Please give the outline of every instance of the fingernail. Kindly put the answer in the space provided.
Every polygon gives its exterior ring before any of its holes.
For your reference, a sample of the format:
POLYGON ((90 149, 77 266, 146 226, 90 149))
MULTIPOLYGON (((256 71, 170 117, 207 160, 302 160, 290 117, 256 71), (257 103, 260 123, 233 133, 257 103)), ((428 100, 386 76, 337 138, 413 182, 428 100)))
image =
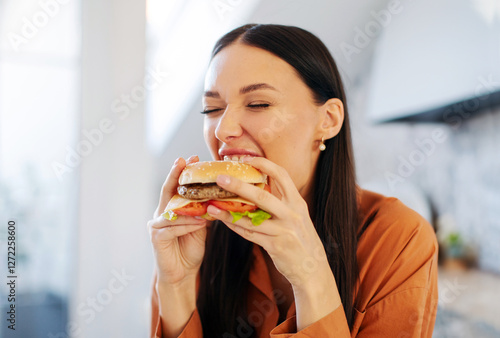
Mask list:
POLYGON ((230 183, 230 177, 226 175, 218 175, 217 179, 217 183, 221 184, 222 185, 226 185, 230 183))
POLYGON ((195 219, 201 220, 204 219, 200 216, 194 216, 195 219))
POLYGON ((179 163, 180 159, 181 158, 177 158, 174 163, 174 167, 175 166, 179 163))
POLYGON ((240 160, 243 162, 249 162, 255 157, 251 156, 245 156, 240 160))

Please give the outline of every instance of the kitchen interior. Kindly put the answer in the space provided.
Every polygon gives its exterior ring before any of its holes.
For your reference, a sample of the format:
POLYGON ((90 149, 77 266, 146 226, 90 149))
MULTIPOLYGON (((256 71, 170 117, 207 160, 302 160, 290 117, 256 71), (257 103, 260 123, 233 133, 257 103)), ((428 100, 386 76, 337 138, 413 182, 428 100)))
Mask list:
MULTIPOLYGON (((211 47, 218 37, 233 28, 249 22, 294 25, 310 30, 322 39, 335 57, 346 87, 353 137, 358 183, 361 187, 396 197, 425 217, 436 231, 440 246, 439 300, 434 337, 500 337, 500 329, 500 151, 500 45, 500 2, 493 0, 373 0, 358 2, 339 0, 215 0, 72 1, 0 0, 0 209, 20 224, 18 238, 19 310, 18 334, 24 337, 138 337, 148 335, 149 299, 153 259, 145 224, 156 206, 159 189, 175 157, 197 154, 204 160, 211 159, 202 137, 201 98, 203 79, 211 47), (108 284, 117 276, 125 276, 122 292, 110 293, 108 284)), ((5 284, 0 290, 2 312, 7 308, 5 284)), ((6 228, 0 230, 2 252, 7 235, 6 228)), ((2 324, 0 336, 9 337, 10 331, 2 324)), ((2 260, 0 270, 6 270, 6 262, 2 260)))

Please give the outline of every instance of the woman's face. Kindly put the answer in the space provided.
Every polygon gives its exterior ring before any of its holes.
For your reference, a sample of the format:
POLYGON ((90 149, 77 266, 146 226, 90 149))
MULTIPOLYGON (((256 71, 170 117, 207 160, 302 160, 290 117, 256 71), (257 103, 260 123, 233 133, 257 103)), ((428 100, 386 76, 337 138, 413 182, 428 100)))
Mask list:
POLYGON ((204 117, 204 134, 205 140, 214 159, 221 160, 226 156, 230 158, 239 157, 243 155, 262 156, 286 169, 304 199, 308 193, 319 154, 319 142, 323 136, 320 128, 322 117, 319 111, 320 107, 314 102, 312 92, 302 81, 293 67, 278 57, 262 49, 235 43, 220 51, 212 60, 205 79, 205 92, 203 100, 204 111, 209 111, 204 117))

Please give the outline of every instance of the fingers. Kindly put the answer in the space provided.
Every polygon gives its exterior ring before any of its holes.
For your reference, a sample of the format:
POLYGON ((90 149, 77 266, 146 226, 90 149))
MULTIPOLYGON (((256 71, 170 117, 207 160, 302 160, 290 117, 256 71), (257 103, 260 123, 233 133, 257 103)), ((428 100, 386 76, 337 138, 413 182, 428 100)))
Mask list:
POLYGON ((156 211, 154 216, 157 217, 162 213, 169 201, 176 192, 176 189, 178 185, 178 181, 180 174, 186 165, 186 161, 180 156, 174 163, 162 187, 159 203, 156 211))
POLYGON ((261 171, 266 174, 275 181, 276 184, 282 195, 287 199, 292 201, 298 199, 296 198, 301 198, 293 181, 286 170, 265 158, 261 157, 251 157, 247 156, 242 158, 242 162, 246 163, 253 166, 261 171))
POLYGON ((277 197, 266 191, 253 185, 245 183, 236 178, 225 175, 219 175, 216 182, 221 187, 226 190, 237 194, 237 195, 254 203, 260 208, 270 213, 279 218, 285 217, 288 211, 286 209, 284 205, 277 197))
POLYGON ((189 216, 178 215, 176 220, 175 221, 171 221, 166 219, 161 215, 150 221, 152 223, 148 224, 153 228, 159 229, 167 227, 175 226, 204 224, 209 221, 201 218, 196 218, 189 216))
POLYGON ((249 217, 244 217, 234 223, 233 222, 233 216, 228 212, 220 209, 212 205, 208 205, 207 211, 211 216, 228 224, 230 227, 237 226, 244 228, 256 233, 260 233, 269 236, 274 236, 279 233, 279 229, 276 229, 272 222, 265 221, 258 226, 253 225, 249 217))
POLYGON ((176 160, 173 165, 162 187, 158 206, 154 214, 154 217, 158 217, 163 211, 174 194, 175 195, 177 192, 178 180, 181 173, 187 164, 192 163, 199 161, 198 155, 192 156, 186 161, 181 157, 176 160))
POLYGON ((196 155, 192 155, 194 156, 190 156, 186 162, 188 163, 186 164, 196 163, 194 162, 199 162, 199 157, 196 155))
POLYGON ((158 229, 152 233, 152 242, 155 243, 159 241, 168 241, 180 237, 184 236, 190 233, 195 232, 207 226, 203 224, 201 225, 192 225, 176 226, 172 226, 160 229, 158 229))
POLYGON ((249 219, 245 217, 241 219, 234 223, 232 223, 232 215, 228 212, 217 208, 213 206, 209 206, 207 210, 210 215, 217 219, 222 221, 229 228, 242 237, 259 245, 266 248, 267 243, 272 240, 277 232, 277 230, 265 225, 273 224, 272 223, 264 221, 260 226, 254 226, 249 219))
POLYGON ((186 216, 180 216, 174 222, 166 220, 162 215, 158 217, 149 221, 147 225, 153 241, 164 240, 170 240, 196 231, 202 228, 207 226, 208 221, 203 219, 196 219, 192 217, 186 216))

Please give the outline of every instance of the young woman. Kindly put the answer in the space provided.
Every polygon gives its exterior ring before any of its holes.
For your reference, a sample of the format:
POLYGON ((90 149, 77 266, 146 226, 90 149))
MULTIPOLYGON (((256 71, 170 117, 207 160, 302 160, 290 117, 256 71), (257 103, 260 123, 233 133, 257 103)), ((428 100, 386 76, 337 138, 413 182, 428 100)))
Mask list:
POLYGON ((203 101, 204 137, 214 159, 222 160, 224 156, 237 156, 269 176, 271 193, 221 174, 216 184, 245 198, 272 214, 272 218, 255 227, 246 217, 234 223, 228 212, 209 206, 208 213, 218 220, 209 222, 201 218, 182 216, 172 222, 160 216, 176 190, 178 178, 186 163, 198 161, 196 156, 176 161, 163 186, 155 218, 148 223, 156 261, 152 298, 152 337, 395 337, 431 337, 437 308, 437 244, 433 230, 425 220, 397 200, 359 189, 356 185, 346 100, 338 70, 328 50, 317 37, 297 27, 252 24, 243 26, 228 33, 216 43, 206 77, 203 101))

